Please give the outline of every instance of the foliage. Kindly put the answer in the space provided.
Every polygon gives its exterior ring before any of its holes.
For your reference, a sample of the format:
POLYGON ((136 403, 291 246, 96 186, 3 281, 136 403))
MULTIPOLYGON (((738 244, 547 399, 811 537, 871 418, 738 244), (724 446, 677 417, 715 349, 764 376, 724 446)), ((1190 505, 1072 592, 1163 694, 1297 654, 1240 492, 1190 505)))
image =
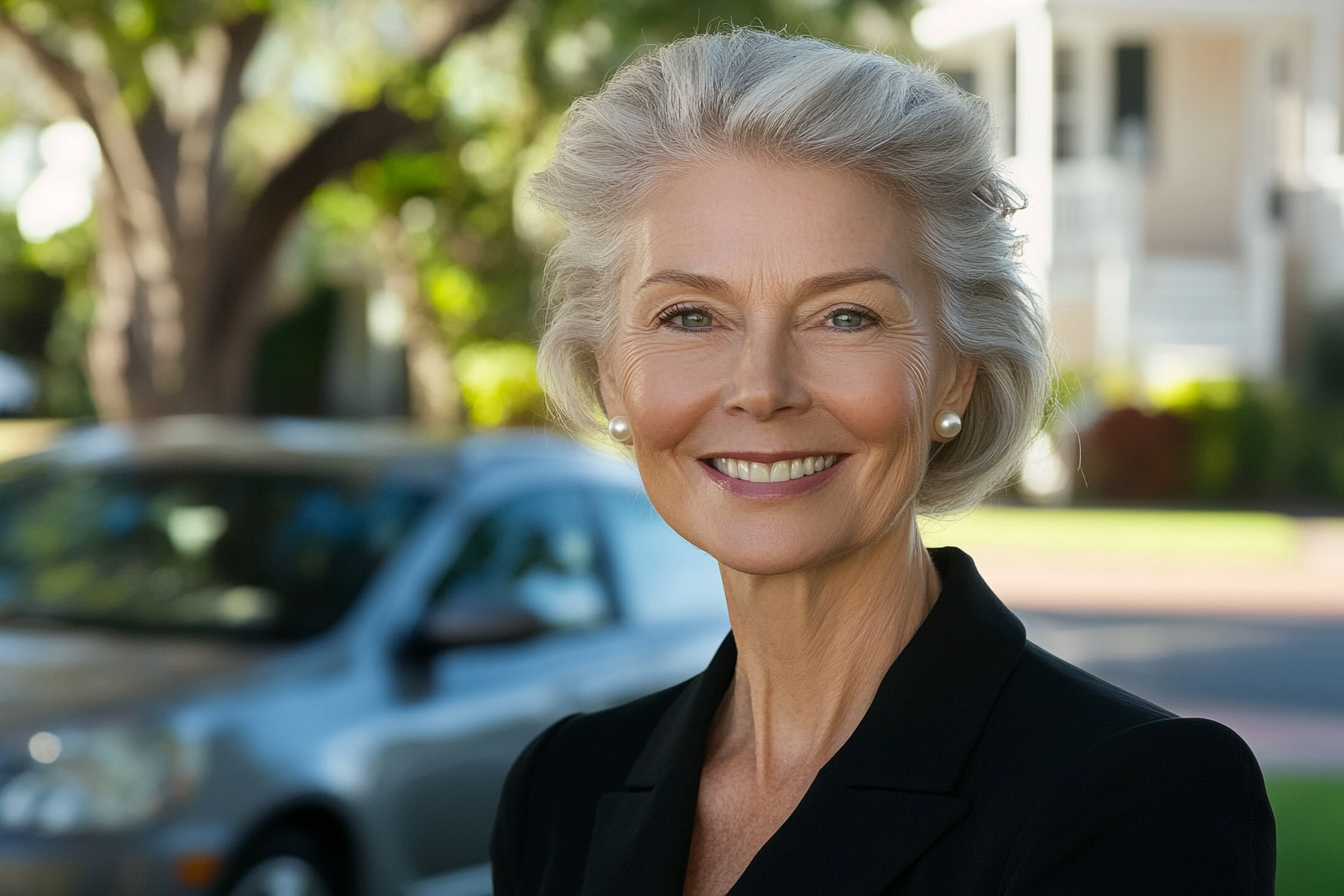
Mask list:
POLYGON ((401 145, 432 145, 438 110, 427 87, 433 68, 455 38, 498 21, 510 0, 345 0, 320 5, 292 0, 223 0, 186 4, 141 0, 0 0, 0 31, 9 57, 22 56, 63 107, 81 118, 101 148, 102 168, 98 202, 96 302, 87 361, 100 411, 119 418, 186 412, 245 411, 248 374, 271 302, 274 261, 297 213, 317 186, 401 145))
POLYGON ((1316 311, 1310 323, 1309 365, 1306 374, 1305 390, 1307 394, 1322 402, 1344 403, 1344 302, 1339 302, 1335 306, 1316 311))
POLYGON ((561 0, 518 4, 497 27, 456 41, 423 83, 440 110, 437 147, 420 153, 393 153, 358 167, 348 179, 321 187, 308 209, 308 224, 321 234, 319 265, 328 278, 361 280, 376 264, 365 236, 381 219, 396 218, 404 228, 422 293, 446 345, 469 360, 454 364, 459 375, 473 378, 459 383, 472 423, 527 419, 532 411, 481 410, 479 395, 491 393, 513 410, 534 408, 533 381, 506 373, 511 366, 480 359, 520 358, 503 347, 536 340, 534 304, 539 290, 541 255, 554 234, 553 226, 527 198, 527 178, 548 159, 563 112, 575 96, 595 90, 614 69, 647 46, 735 21, 779 28, 804 22, 814 34, 889 47, 904 35, 899 13, 856 2, 789 2, 785 0, 736 0, 716 7, 717 19, 705 19, 698 9, 666 0, 649 0, 636 8, 609 0, 561 0), (506 377, 487 387, 482 376, 506 377), (364 265, 352 268, 350 259, 362 256, 364 265), (508 396, 511 382, 524 391, 508 396))
MULTIPOLYGON (((302 215, 304 261, 291 293, 312 294, 315 282, 365 294, 386 287, 409 262, 421 298, 427 303, 438 338, 453 352, 476 342, 528 342, 535 338, 533 310, 542 252, 554 228, 526 199, 526 178, 546 162, 563 112, 574 96, 595 90, 611 71, 649 45, 734 22, 806 32, 896 51, 909 44, 902 17, 913 3, 882 5, 864 0, 724 0, 713 18, 673 0, 647 0, 634 6, 614 0, 515 0, 508 15, 488 29, 476 29, 510 5, 508 0, 203 0, 187 4, 163 0, 0 0, 0 24, 13 23, 11 38, 70 63, 84 75, 85 88, 66 87, 67 100, 104 135, 118 114, 129 117, 162 185, 178 164, 155 162, 157 151, 187 152, 191 129, 172 129, 210 89, 201 67, 222 28, 245 66, 231 98, 227 82, 214 96, 224 134, 215 150, 228 199, 209 221, 244 221, 264 234, 246 263, 268 270, 271 240, 280 240, 287 205, 270 214, 265 201, 283 174, 292 175, 289 196, 311 196, 302 215), (406 131, 360 161, 347 149, 347 163, 297 164, 344 124, 351 127, 334 146, 357 146, 379 132, 375 112, 406 131), (437 14, 462 14, 476 16, 440 44, 424 38, 437 14), (370 232, 382 229, 394 236, 370 241, 370 232)), ((251 350, 250 320, 266 318, 244 310, 215 314, 241 336, 205 331, 199 358, 184 354, 187 366, 217 365, 251 350)), ((182 283, 183 300, 237 306, 252 301, 254 275, 243 272, 202 300, 204 290, 182 283)), ((74 292, 83 309, 63 317, 87 326, 106 291, 74 292)), ((156 367, 151 378, 156 389, 192 378, 190 372, 165 377, 156 367)), ((241 269, 223 253, 215 265, 223 272, 241 269)), ((61 325, 62 352, 79 328, 61 325)), ((186 241, 179 226, 183 258, 199 257, 186 241)), ((113 168, 124 157, 104 141, 113 168)), ((16 117, 11 107, 0 103, 4 120, 16 117)), ((145 325, 151 333, 168 332, 159 323, 145 325)), ((225 240, 203 244, 215 253, 225 240)))
POLYGON ((92 310, 92 298, 88 281, 88 265, 91 257, 92 235, 88 226, 67 231, 42 244, 25 244, 20 237, 12 214, 0 214, 0 350, 19 358, 38 374, 39 398, 32 412, 40 416, 79 417, 91 415, 93 409, 83 371, 82 356, 92 310))
POLYGON ((545 406, 536 373, 536 351, 529 343, 478 341, 467 345, 456 354, 455 369, 471 424, 481 427, 534 424, 544 418, 545 406))
POLYGON ((299 309, 274 324, 262 338, 254 371, 252 406, 255 413, 265 416, 322 416, 326 399, 323 376, 328 366, 338 307, 338 295, 329 285, 318 284, 299 309))
POLYGON ((1311 394, 1299 395, 1279 387, 1234 380, 1192 383, 1164 392, 1162 407, 1144 410, 1128 407, 1111 410, 1084 434, 1082 471, 1088 482, 1081 495, 1094 500, 1129 499, 1227 504, 1262 504, 1289 505, 1306 509, 1344 506, 1344 400, 1327 401, 1311 394))

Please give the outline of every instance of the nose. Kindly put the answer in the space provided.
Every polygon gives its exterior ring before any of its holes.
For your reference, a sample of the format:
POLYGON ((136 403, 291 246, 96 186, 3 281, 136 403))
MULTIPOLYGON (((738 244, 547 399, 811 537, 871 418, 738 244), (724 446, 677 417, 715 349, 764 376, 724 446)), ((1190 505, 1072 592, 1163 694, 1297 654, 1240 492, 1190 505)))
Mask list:
POLYGON ((801 413, 810 407, 811 398, 800 377, 802 360, 797 347, 787 332, 773 332, 766 328, 747 333, 741 342, 730 379, 723 392, 723 407, 730 413, 745 413, 758 420, 767 420, 777 415, 801 413))

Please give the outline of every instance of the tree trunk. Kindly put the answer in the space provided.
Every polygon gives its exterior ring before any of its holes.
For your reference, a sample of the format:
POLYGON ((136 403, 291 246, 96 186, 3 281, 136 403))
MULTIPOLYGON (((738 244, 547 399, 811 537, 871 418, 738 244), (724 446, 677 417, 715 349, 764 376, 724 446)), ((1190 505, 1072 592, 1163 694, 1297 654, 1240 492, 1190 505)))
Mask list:
POLYGON ((411 411, 417 422, 429 429, 451 432, 460 429, 462 422, 461 397, 453 369, 451 356, 440 332, 436 316, 420 289, 418 272, 406 245, 406 230, 397 218, 386 218, 374 233, 377 252, 381 260, 383 287, 401 299, 404 315, 404 337, 406 349, 407 379, 411 411))
MULTIPOLYGON (((273 259, 308 196, 322 183, 413 138, 432 136, 433 123, 413 118, 384 99, 369 107, 342 112, 317 130, 307 144, 269 176, 258 195, 241 208, 222 162, 225 131, 242 100, 241 76, 269 21, 265 13, 252 13, 196 31, 185 54, 162 43, 142 55, 155 100, 136 119, 126 106, 115 73, 93 53, 78 62, 61 54, 19 24, 0 3, 0 36, 10 36, 96 133, 105 159, 97 200, 99 232, 95 277, 99 298, 87 354, 89 386, 102 418, 129 421, 175 413, 242 414, 248 412, 252 359, 265 324, 273 259)), ((451 368, 417 288, 406 295, 413 401, 426 420, 449 424, 459 417, 451 368)), ((511 0, 444 0, 425 8, 411 65, 430 65, 463 33, 490 25, 506 12, 511 0)))

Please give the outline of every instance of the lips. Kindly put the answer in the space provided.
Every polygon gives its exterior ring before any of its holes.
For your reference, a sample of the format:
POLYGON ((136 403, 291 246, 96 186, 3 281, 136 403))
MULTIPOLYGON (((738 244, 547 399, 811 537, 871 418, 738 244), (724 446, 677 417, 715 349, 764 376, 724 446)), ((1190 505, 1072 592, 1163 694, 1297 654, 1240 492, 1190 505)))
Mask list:
POLYGON ((832 454, 807 456, 767 463, 743 460, 729 457, 715 457, 707 461, 721 473, 735 479, 751 482, 783 482, 807 477, 833 466, 839 456, 832 454))

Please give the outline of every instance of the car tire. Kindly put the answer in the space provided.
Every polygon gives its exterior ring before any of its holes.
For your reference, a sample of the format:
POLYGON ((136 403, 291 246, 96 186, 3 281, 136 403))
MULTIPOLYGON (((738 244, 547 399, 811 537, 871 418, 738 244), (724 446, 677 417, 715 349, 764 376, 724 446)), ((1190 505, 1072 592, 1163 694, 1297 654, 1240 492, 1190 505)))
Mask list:
POLYGON ((335 861, 323 854, 316 839, 299 830, 282 829, 266 835, 246 850, 238 862, 236 868, 220 891, 225 896, 339 896, 349 890, 340 879, 335 861))

